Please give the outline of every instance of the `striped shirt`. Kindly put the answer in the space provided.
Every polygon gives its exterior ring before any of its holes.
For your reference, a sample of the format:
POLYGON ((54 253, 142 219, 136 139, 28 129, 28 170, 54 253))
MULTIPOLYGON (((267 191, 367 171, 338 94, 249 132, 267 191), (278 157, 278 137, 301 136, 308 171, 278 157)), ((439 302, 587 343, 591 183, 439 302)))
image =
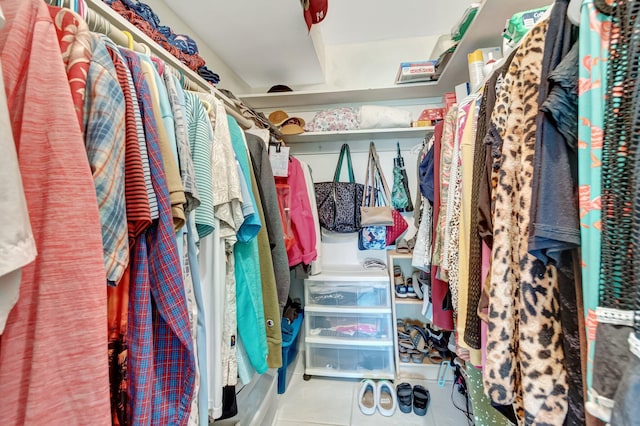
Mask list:
POLYGON ((212 233, 214 229, 214 212, 212 178, 212 161, 213 131, 205 109, 197 95, 187 91, 185 95, 185 121, 193 162, 195 176, 200 198, 200 205, 195 211, 196 227, 199 237, 203 238, 212 233))
POLYGON ((114 283, 119 282, 129 261, 129 251, 124 184, 125 180, 125 101, 115 68, 104 43, 98 34, 92 34, 93 49, 91 62, 87 76, 84 110, 85 145, 95 184, 101 220, 103 241, 103 252, 108 281, 114 283))
POLYGON ((134 105, 131 95, 131 89, 128 83, 130 76, 130 72, 119 52, 117 46, 108 38, 104 35, 103 40, 112 59, 125 100, 125 143, 126 147, 125 158, 125 197, 129 236, 132 240, 151 224, 151 214, 146 190, 146 186, 134 111, 139 105, 134 105))
POLYGON ((148 155, 145 135, 145 131, 140 110, 140 104, 138 101, 138 96, 136 92, 133 80, 130 73, 128 73, 127 77, 133 104, 134 104, 134 114, 143 168, 147 196, 150 208, 151 217, 152 221, 158 219, 159 215, 157 198, 152 185, 149 160, 148 155))
POLYGON ((178 83, 176 78, 166 69, 164 70, 163 77, 174 119, 176 141, 178 149, 178 165, 186 198, 185 211, 185 215, 196 209, 200 204, 191 152, 187 133, 185 116, 186 110, 186 101, 183 89, 178 83))

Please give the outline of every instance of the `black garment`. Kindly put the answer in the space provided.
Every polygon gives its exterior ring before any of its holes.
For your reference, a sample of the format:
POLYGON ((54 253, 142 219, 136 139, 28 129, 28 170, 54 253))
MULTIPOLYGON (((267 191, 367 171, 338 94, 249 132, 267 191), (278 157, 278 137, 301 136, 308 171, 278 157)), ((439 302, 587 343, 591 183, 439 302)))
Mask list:
POLYGON ((577 150, 578 130, 578 70, 579 66, 578 43, 574 43, 573 47, 556 68, 549 76, 550 88, 549 96, 540 109, 547 114, 559 131, 564 137, 569 148, 573 151, 577 150))
POLYGON ((580 328, 576 291, 576 286, 581 285, 581 281, 576 282, 574 269, 580 272, 580 268, 574 268, 574 259, 580 258, 572 252, 579 250, 575 249, 570 251, 563 251, 557 269, 560 315, 563 337, 563 347, 565 355, 564 363, 567 374, 569 387, 568 398, 568 412, 563 426, 580 426, 585 425, 584 396, 581 356, 580 328))
POLYGON ((215 420, 221 420, 230 418, 235 417, 238 413, 236 390, 235 386, 225 386, 223 389, 223 393, 222 404, 223 404, 221 417, 215 420))
POLYGON ((290 285, 290 277, 288 259, 283 236, 282 223, 280 217, 275 183, 266 145, 259 137, 251 134, 246 134, 247 143, 251 157, 252 165, 256 179, 263 208, 272 257, 273 266, 276 282, 280 311, 281 315, 287 302, 290 285))
MULTIPOLYGON (((575 149, 571 149, 566 138, 555 125, 552 115, 548 114, 541 108, 537 115, 536 126, 536 138, 529 232, 529 252, 545 263, 557 264, 562 251, 580 246, 580 235, 577 190, 577 153, 575 149)), ((554 5, 549 21, 549 26, 546 38, 539 90, 538 105, 543 106, 556 84, 548 78, 567 55, 573 45, 575 28, 568 19, 566 13, 569 0, 557 0, 554 5)), ((573 77, 577 86, 577 65, 573 77)), ((577 97, 570 102, 575 102, 575 112, 577 115, 577 97)))

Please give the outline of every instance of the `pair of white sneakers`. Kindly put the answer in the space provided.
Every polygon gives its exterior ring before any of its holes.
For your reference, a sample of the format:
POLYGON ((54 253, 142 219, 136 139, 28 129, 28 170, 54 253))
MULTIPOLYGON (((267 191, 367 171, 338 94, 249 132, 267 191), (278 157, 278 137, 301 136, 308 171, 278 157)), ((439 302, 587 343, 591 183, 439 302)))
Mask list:
POLYGON ((386 380, 381 380, 377 382, 370 379, 366 379, 361 382, 358 397, 359 408, 364 415, 374 415, 377 409, 381 415, 389 417, 394 414, 398 405, 396 392, 393 384, 386 380))

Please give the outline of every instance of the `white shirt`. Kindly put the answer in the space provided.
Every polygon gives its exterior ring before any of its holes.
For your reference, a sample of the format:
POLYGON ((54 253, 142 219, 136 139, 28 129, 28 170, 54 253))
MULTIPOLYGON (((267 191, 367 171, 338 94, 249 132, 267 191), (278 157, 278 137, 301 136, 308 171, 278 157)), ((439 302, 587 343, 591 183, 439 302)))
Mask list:
MULTIPOLYGON (((21 275, 21 268, 34 260, 37 252, 31 228, 27 207, 11 125, 9 117, 2 73, 2 68, 0 63, 0 195, 0 218, 0 282, 0 335, 4 330, 9 313, 18 300, 21 275)), ((0 8, 0 29, 4 24, 4 18, 0 8)))

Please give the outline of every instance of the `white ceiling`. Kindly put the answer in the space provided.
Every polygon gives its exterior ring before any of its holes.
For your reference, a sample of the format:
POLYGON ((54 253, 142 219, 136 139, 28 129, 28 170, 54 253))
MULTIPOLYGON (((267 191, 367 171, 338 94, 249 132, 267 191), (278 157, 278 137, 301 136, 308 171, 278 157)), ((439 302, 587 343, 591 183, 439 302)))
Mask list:
MULTIPOLYGON (((241 78, 252 88, 264 88, 283 82, 292 86, 319 84, 326 80, 312 39, 307 30, 302 14, 300 0, 243 0, 239 1, 219 0, 194 0, 183 2, 164 0, 167 5, 201 37, 214 52, 241 78)), ((445 0, 440 2, 433 0, 330 0, 327 15, 324 21, 313 28, 319 35, 315 41, 331 46, 443 34, 448 32, 472 0, 445 0)))
POLYGON ((394 0, 334 0, 329 2, 327 18, 322 22, 320 27, 325 44, 330 45, 360 43, 381 40, 437 35, 449 33, 452 27, 472 0, 394 0))

